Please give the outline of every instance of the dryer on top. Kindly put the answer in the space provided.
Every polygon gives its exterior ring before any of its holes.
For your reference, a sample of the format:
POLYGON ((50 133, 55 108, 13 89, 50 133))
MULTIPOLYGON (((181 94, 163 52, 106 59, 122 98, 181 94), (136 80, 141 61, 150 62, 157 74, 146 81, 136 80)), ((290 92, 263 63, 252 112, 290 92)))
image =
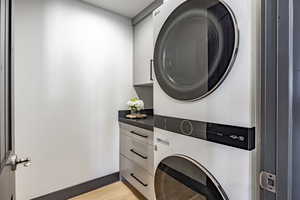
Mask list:
POLYGON ((256 26, 256 1, 250 0, 208 0, 166 0, 163 5, 154 11, 154 36, 155 40, 154 63, 155 74, 154 89, 154 107, 156 115, 182 118, 213 123, 245 127, 254 127, 255 87, 256 54, 257 44, 256 40, 257 35, 256 26))

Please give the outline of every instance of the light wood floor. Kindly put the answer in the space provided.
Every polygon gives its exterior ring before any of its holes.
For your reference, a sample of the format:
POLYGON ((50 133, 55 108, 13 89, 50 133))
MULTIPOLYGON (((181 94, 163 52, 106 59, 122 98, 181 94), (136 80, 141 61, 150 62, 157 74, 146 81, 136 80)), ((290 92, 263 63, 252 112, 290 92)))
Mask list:
POLYGON ((145 200, 145 198, 143 197, 135 191, 128 185, 122 182, 119 182, 112 184, 99 189, 94 191, 89 192, 74 198, 68 200, 145 200))

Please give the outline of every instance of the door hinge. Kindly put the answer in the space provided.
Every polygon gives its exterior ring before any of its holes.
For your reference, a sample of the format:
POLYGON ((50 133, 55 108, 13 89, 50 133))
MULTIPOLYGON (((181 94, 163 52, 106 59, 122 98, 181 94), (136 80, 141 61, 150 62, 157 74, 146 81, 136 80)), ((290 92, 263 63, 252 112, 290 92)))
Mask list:
POLYGON ((276 193, 276 175, 263 171, 260 174, 260 187, 264 190, 274 193, 276 193))

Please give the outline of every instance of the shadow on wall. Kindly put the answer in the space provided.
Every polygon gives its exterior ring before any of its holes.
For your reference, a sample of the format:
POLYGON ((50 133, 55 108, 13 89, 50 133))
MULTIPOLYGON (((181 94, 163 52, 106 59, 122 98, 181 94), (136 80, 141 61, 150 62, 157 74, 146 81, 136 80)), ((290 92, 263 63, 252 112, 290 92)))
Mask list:
POLYGON ((153 87, 151 86, 144 86, 140 87, 135 87, 135 90, 139 98, 144 101, 145 107, 145 109, 153 109, 153 87))

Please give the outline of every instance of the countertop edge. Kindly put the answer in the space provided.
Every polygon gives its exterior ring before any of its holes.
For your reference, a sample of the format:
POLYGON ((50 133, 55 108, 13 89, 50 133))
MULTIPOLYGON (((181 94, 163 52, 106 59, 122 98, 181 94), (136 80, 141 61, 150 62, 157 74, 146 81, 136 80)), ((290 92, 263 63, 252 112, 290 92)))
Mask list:
POLYGON ((151 109, 147 109, 141 112, 149 115, 148 116, 148 117, 144 119, 136 119, 138 120, 131 119, 127 119, 125 116, 131 112, 127 110, 123 110, 119 111, 118 116, 118 121, 124 123, 131 125, 148 130, 153 131, 154 131, 154 123, 153 110, 151 109))

